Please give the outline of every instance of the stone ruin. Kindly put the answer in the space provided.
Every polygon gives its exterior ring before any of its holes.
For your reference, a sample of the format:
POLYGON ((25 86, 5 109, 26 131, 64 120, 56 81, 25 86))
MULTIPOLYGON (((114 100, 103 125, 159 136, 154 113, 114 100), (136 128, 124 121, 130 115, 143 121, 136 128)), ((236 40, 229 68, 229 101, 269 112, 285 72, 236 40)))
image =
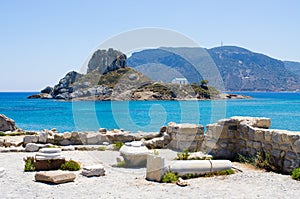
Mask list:
MULTIPOLYGON (((207 125, 205 132, 203 126, 196 124, 177 124, 172 122, 160 129, 160 132, 148 133, 132 133, 122 130, 111 130, 101 129, 97 132, 85 132, 59 133, 54 130, 52 131, 45 130, 36 135, 26 135, 23 140, 23 145, 26 151, 30 151, 35 152, 42 148, 46 147, 50 144, 55 145, 74 147, 73 149, 79 149, 79 146, 88 146, 111 145, 117 141, 124 142, 141 141, 148 149, 163 148, 167 148, 179 151, 182 151, 187 149, 191 152, 196 151, 200 151, 210 154, 215 158, 232 159, 238 155, 251 156, 255 156, 258 152, 263 152, 269 156, 269 160, 278 172, 287 173, 300 166, 300 133, 283 130, 269 129, 272 121, 268 118, 242 117, 231 117, 231 118, 219 120, 217 123, 207 125)), ((7 148, 0 148, 0 152, 8 152, 7 148)))

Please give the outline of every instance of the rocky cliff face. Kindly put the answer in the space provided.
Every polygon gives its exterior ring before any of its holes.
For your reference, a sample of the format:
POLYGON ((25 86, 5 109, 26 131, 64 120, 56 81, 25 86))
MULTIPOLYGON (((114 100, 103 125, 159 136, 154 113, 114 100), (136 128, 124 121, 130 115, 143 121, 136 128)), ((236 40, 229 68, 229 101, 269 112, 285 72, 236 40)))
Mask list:
POLYGON ((110 48, 107 50, 97 50, 92 56, 92 57, 89 62, 88 65, 87 73, 95 72, 95 71, 100 73, 101 74, 105 74, 111 71, 113 71, 121 68, 125 68, 126 66, 126 59, 127 59, 126 55, 119 51, 110 48))

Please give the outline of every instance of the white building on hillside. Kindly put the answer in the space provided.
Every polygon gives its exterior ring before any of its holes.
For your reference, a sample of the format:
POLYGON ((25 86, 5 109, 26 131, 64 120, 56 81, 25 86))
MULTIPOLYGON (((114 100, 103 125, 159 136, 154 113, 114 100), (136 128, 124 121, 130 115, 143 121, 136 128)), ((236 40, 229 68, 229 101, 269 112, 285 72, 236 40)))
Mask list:
POLYGON ((174 78, 171 82, 176 84, 183 85, 188 84, 188 80, 185 78, 174 78))

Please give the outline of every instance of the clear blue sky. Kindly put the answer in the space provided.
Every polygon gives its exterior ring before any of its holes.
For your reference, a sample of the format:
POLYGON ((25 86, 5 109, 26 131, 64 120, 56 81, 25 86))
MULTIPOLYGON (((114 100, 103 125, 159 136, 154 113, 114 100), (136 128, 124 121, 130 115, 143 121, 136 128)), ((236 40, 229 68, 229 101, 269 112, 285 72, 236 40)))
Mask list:
POLYGON ((283 60, 289 60, 300 61, 300 14, 299 10, 300 4, 298 0, 288 0, 284 1, 274 0, 250 0, 246 1, 236 0, 219 1, 215 0, 206 1, 198 0, 183 1, 167 0, 131 0, 127 1, 105 0, 0 0, 0 64, 1 70, 0 91, 38 91, 48 85, 53 85, 69 71, 74 69, 79 70, 89 55, 97 46, 110 37, 124 31, 146 27, 155 27, 171 29, 182 33, 195 40, 200 46, 208 48, 219 46, 221 41, 226 45, 236 45, 283 60))

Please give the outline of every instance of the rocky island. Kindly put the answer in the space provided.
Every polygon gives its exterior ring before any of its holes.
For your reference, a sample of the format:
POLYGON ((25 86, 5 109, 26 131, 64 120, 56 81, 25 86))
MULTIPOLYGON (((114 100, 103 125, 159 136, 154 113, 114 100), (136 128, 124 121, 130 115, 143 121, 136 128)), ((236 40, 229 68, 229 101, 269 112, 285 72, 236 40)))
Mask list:
POLYGON ((81 74, 75 71, 72 71, 68 73, 60 80, 58 84, 53 87, 49 86, 42 90, 40 94, 36 94, 28 97, 29 98, 54 99, 65 100, 194 100, 217 99, 226 99, 249 98, 246 96, 220 93, 215 87, 207 86, 208 82, 204 80, 198 82, 202 83, 183 84, 173 83, 156 82, 145 75, 128 66, 127 65, 127 56, 121 52, 111 48, 107 50, 97 50, 89 60, 86 74, 81 74))

